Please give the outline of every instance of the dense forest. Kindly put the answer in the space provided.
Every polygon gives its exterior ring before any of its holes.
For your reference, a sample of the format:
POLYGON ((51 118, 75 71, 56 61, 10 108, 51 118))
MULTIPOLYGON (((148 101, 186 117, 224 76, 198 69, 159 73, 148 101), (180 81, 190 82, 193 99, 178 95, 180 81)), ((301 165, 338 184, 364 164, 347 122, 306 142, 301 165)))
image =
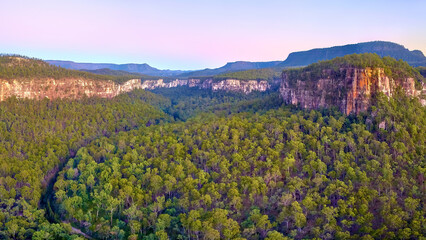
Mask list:
POLYGON ((76 156, 67 163, 55 184, 54 189, 60 218, 70 220, 94 238, 167 239, 236 239, 337 238, 347 239, 396 238, 405 239, 421 237, 426 232, 423 205, 424 194, 425 134, 425 109, 416 101, 400 94, 389 102, 385 96, 378 96, 377 103, 366 115, 345 117, 333 111, 295 111, 285 106, 262 114, 244 112, 221 117, 212 114, 193 118, 183 122, 142 128, 95 141, 78 151, 76 156))
MULTIPOLYGON (((77 100, 34 100, 10 98, 0 104, 0 239, 277 239, 423 239, 426 235, 425 207, 426 141, 426 108, 417 100, 397 91, 391 99, 382 94, 374 96, 373 105, 363 114, 346 116, 335 109, 305 110, 283 104, 277 91, 247 94, 203 90, 186 87, 150 91, 138 90, 120 95, 112 99, 84 98, 77 100)), ((361 59, 354 56, 344 60, 352 66, 382 66, 395 75, 400 74, 417 77, 418 72, 397 61, 370 55, 361 59)), ((343 64, 342 59, 311 65, 312 70, 343 64)), ((5 56, 0 65, 10 64, 5 56)), ((12 61, 25 61, 15 57, 12 61)))
POLYGON ((185 121, 189 118, 193 117, 200 113, 207 112, 222 116, 242 111, 264 111, 268 109, 277 107, 282 103, 281 99, 275 89, 265 92, 254 92, 249 94, 245 94, 240 92, 210 91, 203 89, 193 88, 185 86, 178 89, 170 88, 159 88, 151 91, 171 100, 171 106, 163 109, 164 111, 176 120, 185 121))
POLYGON ((170 101, 154 94, 140 90, 111 99, 86 98, 79 100, 55 100, 51 101, 47 99, 41 101, 10 98, 0 104, 0 203, 2 207, 0 214, 1 219, 0 234, 14 238, 25 238, 30 237, 37 226, 36 221, 43 221, 43 211, 37 209, 41 197, 49 182, 53 178, 59 167, 71 157, 83 146, 100 137, 108 137, 118 132, 130 130, 142 125, 156 124, 162 121, 168 121, 169 117, 157 108, 160 107, 167 107, 170 101))

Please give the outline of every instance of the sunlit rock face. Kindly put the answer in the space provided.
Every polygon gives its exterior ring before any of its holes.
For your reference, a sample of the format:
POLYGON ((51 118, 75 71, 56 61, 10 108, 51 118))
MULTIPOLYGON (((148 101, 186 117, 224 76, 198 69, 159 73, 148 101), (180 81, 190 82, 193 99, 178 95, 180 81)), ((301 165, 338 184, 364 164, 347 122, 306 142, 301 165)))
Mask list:
POLYGON ((141 89, 148 89, 152 90, 158 88, 170 88, 175 87, 188 85, 188 80, 181 80, 177 79, 173 81, 169 82, 164 82, 163 79, 160 79, 156 80, 147 80, 143 81, 141 89))
POLYGON ((179 79, 166 83, 161 79, 158 80, 145 80, 142 84, 142 88, 145 89, 168 88, 176 87, 181 86, 196 87, 202 89, 210 89, 214 91, 223 90, 223 91, 242 92, 247 94, 254 91, 258 91, 263 92, 267 90, 271 87, 267 81, 245 80, 228 79, 219 81, 213 81, 213 79, 209 79, 203 80, 197 79, 179 80, 179 79))
POLYGON ((131 91, 138 88, 142 88, 141 81, 140 79, 133 79, 121 84, 110 81, 101 81, 73 78, 56 80, 58 79, 16 80, 4 80, 0 79, 0 102, 12 96, 19 98, 40 99, 47 98, 51 99, 62 98, 76 99, 85 96, 91 97, 95 96, 105 98, 111 98, 121 93, 131 91))
POLYGON ((212 83, 212 90, 214 90, 239 91, 240 92, 249 93, 253 91, 258 91, 263 92, 269 89, 269 84, 265 81, 254 81, 256 80, 243 81, 232 79, 228 79, 216 83, 212 83))
POLYGON ((201 89, 211 89, 214 91, 220 90, 242 92, 247 94, 253 91, 265 91, 271 87, 266 81, 257 81, 251 80, 247 81, 230 79, 217 82, 213 82, 213 80, 209 79, 202 81, 199 79, 194 79, 184 80, 178 79, 168 82, 164 82, 163 79, 155 80, 146 80, 142 82, 140 79, 135 79, 129 80, 122 84, 119 84, 112 81, 105 81, 71 78, 57 80, 52 78, 46 78, 48 79, 8 80, 0 79, 0 102, 12 96, 19 98, 38 99, 48 98, 50 99, 63 98, 76 99, 84 96, 91 97, 95 96, 105 98, 112 98, 122 93, 129 92, 135 89, 141 89, 172 88, 182 86, 197 87, 201 89))
MULTIPOLYGON (((290 104, 299 105, 304 108, 311 109, 315 109, 335 106, 347 115, 353 113, 357 114, 367 110, 371 103, 371 98, 374 93, 381 92, 390 97, 392 96, 398 86, 402 87, 408 95, 417 96, 423 92, 415 89, 415 79, 411 78, 392 79, 385 75, 384 68, 341 68, 337 70, 328 69, 322 70, 321 78, 316 79, 304 80, 289 77, 287 73, 283 71, 280 93, 285 103, 290 104)), ((423 104, 424 100, 421 100, 423 104)))

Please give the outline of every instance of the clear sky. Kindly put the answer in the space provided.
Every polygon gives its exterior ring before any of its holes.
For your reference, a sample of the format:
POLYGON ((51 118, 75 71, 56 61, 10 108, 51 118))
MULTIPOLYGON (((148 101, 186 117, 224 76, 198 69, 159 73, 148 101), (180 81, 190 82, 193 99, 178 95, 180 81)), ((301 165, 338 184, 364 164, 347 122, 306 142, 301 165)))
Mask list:
POLYGON ((403 45, 411 50, 418 49, 426 53, 426 0, 406 0, 402 1, 384 0, 352 1, 302 0, 288 1, 280 0, 157 0, 153 1, 121 0, 0 0, 0 53, 15 53, 44 59, 69 60, 84 62, 137 63, 146 63, 161 69, 181 69, 185 70, 220 67, 227 62, 240 60, 253 61, 284 60, 291 52, 315 48, 377 40, 392 41, 403 45))

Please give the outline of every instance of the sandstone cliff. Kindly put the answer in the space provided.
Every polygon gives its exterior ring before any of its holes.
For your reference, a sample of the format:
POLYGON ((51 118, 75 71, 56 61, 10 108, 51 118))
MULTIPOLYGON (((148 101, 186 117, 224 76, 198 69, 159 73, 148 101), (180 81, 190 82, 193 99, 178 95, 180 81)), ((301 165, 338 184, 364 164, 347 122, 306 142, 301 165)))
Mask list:
MULTIPOLYGON (((381 92, 390 97, 391 97, 397 88, 401 87, 408 95, 415 96, 422 94, 422 91, 416 90, 415 85, 416 80, 412 77, 392 78, 386 75, 383 68, 369 68, 347 67, 336 70, 330 69, 323 69, 319 78, 309 78, 310 72, 305 72, 295 76, 287 72, 283 72, 280 93, 285 103, 299 105, 304 108, 311 109, 316 109, 326 107, 336 106, 345 114, 357 113, 365 111, 370 105, 372 95, 377 92, 381 92)), ((423 105, 425 100, 422 100, 423 105)))
POLYGON ((103 81, 74 78, 70 78, 57 80, 49 78, 48 79, 26 80, 8 80, 0 79, 0 101, 3 101, 12 96, 16 96, 18 98, 41 99, 46 98, 52 99, 59 98, 67 98, 74 99, 82 97, 85 95, 89 97, 96 96, 106 98, 111 98, 121 93, 128 92, 138 88, 142 88, 141 81, 140 79, 135 79, 129 80, 122 84, 118 84, 112 81, 103 81))
POLYGON ((258 91, 263 92, 270 89, 271 85, 267 81, 245 80, 228 79, 219 81, 213 81, 213 79, 209 79, 203 80, 197 79, 181 80, 177 79, 173 81, 165 83, 162 79, 157 80, 145 80, 142 84, 142 88, 145 89, 168 88, 176 87, 180 86, 197 87, 201 89, 210 89, 214 91, 222 90, 226 91, 241 92, 248 94, 254 91, 258 91))
POLYGON ((181 86, 197 87, 201 89, 210 89, 214 91, 220 90, 242 92, 247 94, 253 91, 265 91, 271 87, 266 81, 260 81, 250 80, 248 81, 229 79, 217 82, 210 79, 202 81, 198 79, 181 80, 179 79, 169 82, 164 82, 163 79, 155 80, 146 80, 142 82, 140 79, 135 79, 129 80, 121 84, 111 81, 90 80, 77 78, 68 78, 59 80, 51 78, 44 79, 22 80, 8 80, 0 79, 0 102, 12 96, 19 98, 40 99, 47 98, 51 99, 60 98, 67 98, 74 99, 83 97, 85 95, 89 97, 96 96, 106 98, 111 98, 125 92, 129 92, 135 89, 142 89, 171 88, 181 86))
POLYGON ((173 81, 165 83, 162 78, 158 80, 147 80, 143 81, 142 85, 142 89, 148 89, 152 90, 158 88, 170 88, 175 87, 188 85, 188 80, 181 80, 177 79, 173 81))

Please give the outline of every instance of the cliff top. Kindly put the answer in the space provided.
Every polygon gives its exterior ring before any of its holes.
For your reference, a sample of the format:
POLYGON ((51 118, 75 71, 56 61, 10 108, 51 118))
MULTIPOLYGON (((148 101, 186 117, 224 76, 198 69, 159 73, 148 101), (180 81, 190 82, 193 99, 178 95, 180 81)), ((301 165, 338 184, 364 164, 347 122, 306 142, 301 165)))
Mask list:
POLYGON ((335 58, 331 60, 317 62, 306 67, 300 68, 289 69, 282 71, 290 78, 288 79, 307 81, 314 81, 326 76, 327 74, 323 70, 330 70, 335 73, 337 73, 343 68, 380 68, 384 69, 386 75, 391 78, 398 79, 411 77, 417 80, 418 84, 424 82, 425 80, 418 70, 409 65, 407 62, 389 57, 385 57, 381 58, 379 55, 371 53, 367 53, 363 54, 353 54, 335 58))
POLYGON ((115 76, 111 75, 102 75, 81 71, 62 68, 57 66, 51 65, 39 59, 24 57, 26 56, 14 55, 0 55, 0 79, 13 80, 38 79, 51 78, 55 79, 74 78, 78 78, 102 81, 113 81, 118 83, 122 83, 128 80, 141 78, 139 75, 119 75, 115 76))

